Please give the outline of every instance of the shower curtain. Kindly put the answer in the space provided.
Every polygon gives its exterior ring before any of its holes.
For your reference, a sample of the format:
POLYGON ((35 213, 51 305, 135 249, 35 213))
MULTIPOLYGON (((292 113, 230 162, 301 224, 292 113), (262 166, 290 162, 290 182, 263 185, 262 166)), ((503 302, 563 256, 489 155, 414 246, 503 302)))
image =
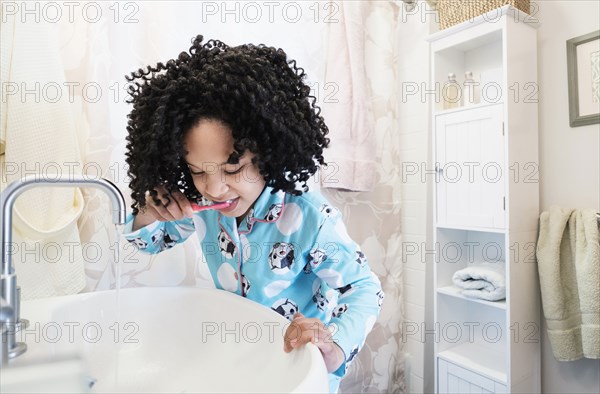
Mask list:
MULTIPOLYGON (((174 57, 182 50, 189 48, 191 38, 198 34, 234 45, 251 42, 281 47, 306 70, 317 101, 333 98, 334 87, 324 80, 327 22, 335 21, 335 7, 328 2, 283 2, 281 8, 264 9, 260 20, 250 8, 244 13, 243 2, 224 11, 219 9, 221 2, 148 2, 135 2, 137 8, 122 9, 118 17, 111 2, 96 2, 106 17, 92 23, 81 18, 57 25, 61 39, 61 52, 68 81, 78 81, 72 104, 84 123, 80 137, 83 160, 87 170, 113 180, 130 202, 124 157, 126 116, 131 107, 126 104, 126 87, 124 75, 138 68, 174 57), (281 13, 286 3, 290 3, 285 15, 281 13)), ((375 184, 371 191, 357 193, 324 188, 323 193, 342 210, 350 234, 361 246, 369 260, 371 268, 381 280, 386 296, 380 317, 360 354, 353 363, 340 388, 340 393, 394 393, 405 392, 400 329, 403 319, 400 217, 400 159, 398 154, 397 103, 395 99, 397 90, 398 6, 392 1, 372 1, 369 5, 365 23, 366 35, 365 56, 374 122, 375 150, 375 184)), ((144 256, 118 240, 114 226, 110 222, 108 200, 100 193, 90 189, 83 189, 86 206, 78 224, 83 245, 94 245, 106 252, 86 265, 87 292, 115 286, 115 250, 120 250, 121 287, 154 286, 212 286, 208 270, 201 262, 198 242, 193 237, 181 246, 154 256, 144 256)))
MULTIPOLYGON (((362 156, 360 159, 373 161, 365 164, 365 168, 375 180, 369 182, 374 186, 368 191, 354 192, 325 188, 321 191, 332 203, 341 209, 350 234, 361 246, 373 271, 380 278, 386 297, 379 318, 361 351, 351 365, 348 375, 341 382, 340 393, 393 393, 406 392, 404 372, 404 361, 400 329, 403 319, 401 246, 400 217, 400 175, 401 159, 399 154, 398 111, 399 82, 397 77, 399 56, 399 7, 392 2, 375 1, 368 4, 364 18, 364 64, 368 88, 369 99, 362 107, 371 109, 373 122, 368 138, 374 138, 373 150, 369 149, 371 157, 362 156)), ((370 141, 359 141, 363 146, 370 141)), ((366 137, 364 132, 359 138, 366 137)), ((368 116, 360 115, 362 119, 368 116)))

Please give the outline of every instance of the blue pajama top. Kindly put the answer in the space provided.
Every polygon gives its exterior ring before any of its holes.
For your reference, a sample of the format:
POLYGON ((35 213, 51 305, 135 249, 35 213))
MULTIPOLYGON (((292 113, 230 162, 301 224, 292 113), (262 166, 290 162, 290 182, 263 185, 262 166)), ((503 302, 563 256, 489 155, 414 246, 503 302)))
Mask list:
POLYGON ((379 280, 369 267, 366 259, 360 248, 348 235, 339 210, 335 208, 318 192, 309 192, 296 196, 280 191, 272 195, 272 188, 267 186, 238 227, 235 218, 225 216, 215 210, 197 212, 190 218, 169 222, 155 222, 131 233, 134 216, 129 214, 123 236, 142 251, 148 253, 157 253, 184 241, 195 232, 200 240, 204 261, 208 266, 216 287, 238 294, 271 308, 291 321, 297 311, 310 318, 317 318, 329 327, 335 341, 345 353, 345 361, 338 370, 330 374, 330 391, 335 393, 349 365, 363 345, 379 314, 384 295, 379 280))

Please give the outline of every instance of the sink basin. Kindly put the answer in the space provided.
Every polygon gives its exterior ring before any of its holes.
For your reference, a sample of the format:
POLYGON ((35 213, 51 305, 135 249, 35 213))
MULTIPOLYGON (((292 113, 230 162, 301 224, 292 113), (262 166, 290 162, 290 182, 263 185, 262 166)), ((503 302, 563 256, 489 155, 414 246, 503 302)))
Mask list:
POLYGON ((75 355, 82 359, 91 392, 202 392, 311 393, 328 391, 327 371, 319 351, 312 343, 288 354, 283 351, 283 335, 289 323, 287 319, 268 308, 223 290, 179 287, 163 288, 145 287, 122 289, 119 294, 114 290, 21 302, 21 316, 31 322, 25 333, 17 333, 17 341, 25 341, 28 346, 27 352, 11 361, 10 366, 15 368, 36 361, 75 355))

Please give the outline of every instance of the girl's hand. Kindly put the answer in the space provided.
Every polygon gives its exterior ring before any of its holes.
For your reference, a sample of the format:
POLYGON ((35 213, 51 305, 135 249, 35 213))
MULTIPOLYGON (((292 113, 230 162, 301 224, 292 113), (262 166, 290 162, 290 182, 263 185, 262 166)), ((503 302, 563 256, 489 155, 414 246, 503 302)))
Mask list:
POLYGON ((327 370, 330 373, 336 371, 341 365, 345 358, 344 352, 334 341, 331 333, 318 318, 306 318, 300 313, 296 313, 292 322, 286 331, 284 338, 284 351, 287 353, 310 342, 318 347, 324 359, 327 370))
POLYGON ((156 194, 149 192, 146 193, 146 207, 136 215, 133 225, 134 231, 157 220, 162 222, 169 221, 180 220, 186 217, 191 218, 193 214, 193 210, 189 201, 184 194, 176 190, 170 193, 162 186, 155 188, 156 194))

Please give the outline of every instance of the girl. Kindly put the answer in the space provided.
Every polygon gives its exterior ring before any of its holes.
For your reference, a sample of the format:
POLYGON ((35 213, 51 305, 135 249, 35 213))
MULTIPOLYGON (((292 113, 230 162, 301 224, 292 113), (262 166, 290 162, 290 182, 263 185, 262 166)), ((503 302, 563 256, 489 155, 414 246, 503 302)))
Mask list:
POLYGON ((330 391, 335 392, 350 363, 362 346, 380 311, 383 295, 379 281, 371 271, 358 245, 348 236, 339 211, 328 203, 320 193, 309 192, 306 182, 324 162, 322 153, 329 143, 326 126, 309 88, 303 81, 305 74, 281 49, 251 45, 231 47, 213 39, 203 44, 203 36, 196 36, 188 53, 184 52, 175 59, 131 74, 127 79, 135 85, 130 88, 133 106, 128 122, 127 157, 133 202, 125 233, 126 238, 144 252, 157 253, 182 242, 195 232, 200 239, 204 257, 217 287, 236 293, 271 308, 291 321, 284 339, 286 353, 311 341, 320 349, 330 375, 330 391), (195 212, 193 206, 222 202, 219 209, 195 212))

